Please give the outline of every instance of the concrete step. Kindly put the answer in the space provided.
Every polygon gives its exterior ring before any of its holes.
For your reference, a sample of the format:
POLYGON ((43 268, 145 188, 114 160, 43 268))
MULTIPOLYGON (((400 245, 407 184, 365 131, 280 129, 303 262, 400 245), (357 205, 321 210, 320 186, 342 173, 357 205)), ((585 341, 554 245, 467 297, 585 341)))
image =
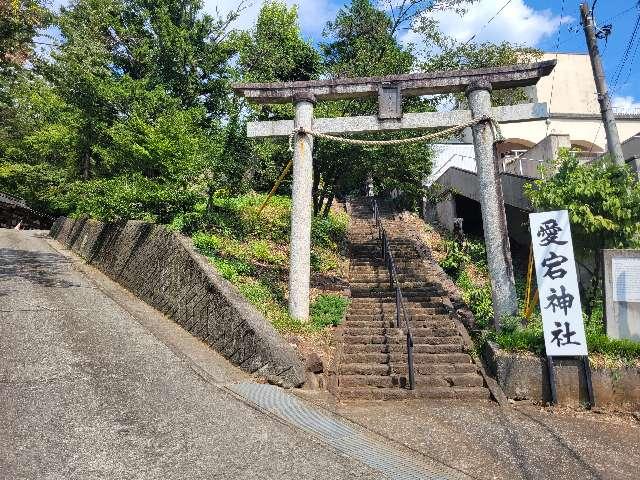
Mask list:
MULTIPOLYGON (((396 335, 389 334, 385 335, 342 335, 342 341, 346 344, 398 344, 406 342, 406 337, 403 332, 396 335)), ((415 344, 435 344, 430 337, 448 337, 457 336, 458 330, 433 328, 426 328, 421 330, 419 335, 413 333, 414 341, 415 344)))
MULTIPOLYGON (((400 336, 405 336, 404 328, 398 328, 394 326, 378 327, 368 325, 364 327, 346 327, 344 330, 344 336, 386 336, 392 338, 400 336)), ((447 326, 429 325, 431 326, 411 326, 411 331, 415 343, 425 344, 423 338, 433 336, 455 336, 459 331, 455 328, 451 328, 447 326)))
MULTIPOLYGON (((395 317, 389 317, 390 319, 383 320, 381 319, 373 319, 361 320, 347 319, 344 323, 345 328, 398 328, 395 317)), ((430 322, 422 320, 417 320, 409 319, 409 324, 413 330, 415 327, 415 329, 438 326, 438 322, 430 322)), ((405 325, 402 320, 400 326, 405 325)))
POLYGON ((394 329, 387 327, 363 327, 365 328, 345 326, 344 335, 347 336, 363 336, 367 335, 371 336, 388 335, 386 334, 395 335, 399 334, 399 332, 396 333, 388 331, 394 329))
MULTIPOLYGON (((365 308, 354 310, 349 309, 347 316, 347 320, 359 321, 372 320, 378 320, 382 321, 387 320, 391 321, 395 320, 395 311, 391 311, 383 312, 382 309, 378 309, 374 307, 369 309, 365 308)), ((445 315, 449 312, 444 308, 438 308, 428 307, 430 308, 412 309, 411 312, 407 309, 407 313, 415 320, 422 320, 434 315, 445 315)))
MULTIPOLYGON (((343 353, 375 353, 402 352, 406 353, 406 343, 392 343, 390 344, 347 344, 343 346, 343 353)), ((429 350, 439 345, 458 346, 463 347, 462 337, 458 336, 452 336, 450 337, 423 337, 424 343, 420 344, 414 344, 414 352, 419 353, 436 353, 429 350)))
MULTIPOLYGON (((427 375, 417 375, 415 378, 417 389, 428 387, 483 387, 484 383, 481 377, 475 374, 467 374, 463 373, 459 374, 440 374, 427 375)), ((339 378, 339 387, 360 387, 365 386, 381 388, 391 388, 404 387, 408 384, 408 380, 405 376, 391 375, 341 375, 339 378)))
MULTIPOLYGON (((413 307, 440 307, 446 304, 448 299, 446 297, 436 296, 434 297, 430 296, 428 297, 424 297, 424 299, 416 297, 405 298, 405 305, 413 307)), ((395 308, 395 297, 383 297, 381 298, 356 298, 351 300, 350 305, 365 306, 378 305, 387 308, 395 308)))
MULTIPOLYGON (((351 320, 344 322, 344 331, 353 334, 357 331, 364 329, 372 331, 386 330, 380 334, 390 334, 392 335, 399 334, 398 330, 402 330, 406 326, 405 322, 401 320, 399 328, 395 320, 351 321, 351 320)), ((426 336, 422 333, 427 329, 448 329, 454 332, 458 331, 454 322, 450 320, 446 321, 410 321, 408 323, 414 336, 426 336)), ((371 332, 363 332, 363 334, 371 332)))
MULTIPOLYGON (((407 361, 407 356, 406 349, 402 350, 398 349, 389 353, 377 352, 378 353, 355 352, 343 352, 341 361, 348 364, 357 363, 384 364, 392 363, 394 364, 407 361)), ((462 353, 463 349, 462 345, 455 345, 441 344, 439 345, 424 345, 414 346, 414 362, 423 363, 433 363, 428 361, 423 362, 423 359, 430 359, 429 355, 440 354, 453 354, 462 353)))
POLYGON ((388 388, 366 387, 340 387, 338 390, 338 395, 341 400, 359 399, 388 401, 393 400, 401 400, 422 398, 437 399, 453 399, 458 398, 455 390, 450 387, 432 387, 409 390, 406 388, 388 388))
MULTIPOLYGON (((352 298, 382 298, 386 297, 395 299, 395 290, 388 289, 388 285, 377 287, 352 286, 350 288, 352 298)), ((428 287, 422 288, 414 288, 408 291, 403 289, 403 295, 405 299, 419 298, 422 299, 440 295, 440 291, 428 287)))
POLYGON ((338 368, 339 375, 375 375, 379 376, 390 375, 391 371, 389 365, 380 364, 358 363, 346 364, 348 363, 342 363, 338 368))
MULTIPOLYGON (((390 277, 389 272, 385 270, 378 273, 374 273, 364 272, 366 273, 354 272, 350 273, 349 278, 349 283, 389 283, 390 277)), ((398 274, 398 280, 404 288, 404 283, 411 282, 421 282, 425 285, 429 285, 430 276, 425 274, 398 274)), ((436 286, 435 283, 429 286, 436 286)))

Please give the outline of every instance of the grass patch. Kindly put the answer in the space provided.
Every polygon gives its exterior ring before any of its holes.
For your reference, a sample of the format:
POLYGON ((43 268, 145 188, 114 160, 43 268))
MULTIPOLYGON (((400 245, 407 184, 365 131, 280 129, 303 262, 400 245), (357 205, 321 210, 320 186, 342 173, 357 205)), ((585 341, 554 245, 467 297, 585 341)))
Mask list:
POLYGON ((338 326, 342 320, 349 303, 348 299, 342 296, 329 294, 323 294, 318 296, 312 304, 310 309, 311 323, 315 328, 320 329, 329 326, 338 326))
MULTIPOLYGON (((194 244, 199 251, 208 257, 218 272, 237 287, 245 298, 252 304, 282 333, 298 333, 308 331, 316 331, 338 324, 346 307, 346 299, 336 295, 319 295, 311 306, 311 321, 306 325, 289 317, 287 302, 290 220, 291 200, 286 197, 274 196, 259 216, 258 209, 265 199, 265 195, 250 194, 237 197, 216 197, 208 213, 204 205, 199 206, 197 214, 191 214, 176 219, 172 228, 191 233, 194 244)), ((326 217, 316 217, 312 223, 312 241, 311 264, 313 272, 337 277, 342 262, 340 250, 347 232, 348 216, 342 213, 332 213, 326 217)))

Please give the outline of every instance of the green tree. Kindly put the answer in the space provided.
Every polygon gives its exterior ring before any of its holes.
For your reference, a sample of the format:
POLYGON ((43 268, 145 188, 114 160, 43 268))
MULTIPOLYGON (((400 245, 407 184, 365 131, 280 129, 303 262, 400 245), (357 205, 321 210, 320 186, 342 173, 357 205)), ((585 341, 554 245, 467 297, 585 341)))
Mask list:
POLYGON ((525 191, 538 211, 566 209, 569 213, 577 256, 592 275, 591 287, 587 295, 589 316, 593 307, 600 299, 602 271, 601 250, 607 248, 636 248, 640 246, 640 185, 629 168, 616 165, 608 160, 603 160, 590 164, 581 164, 576 156, 564 150, 559 157, 557 174, 551 178, 535 181, 525 186, 525 191))
POLYGON ((262 6, 255 27, 250 31, 239 34, 237 39, 239 46, 239 67, 243 81, 250 82, 292 81, 309 80, 318 76, 321 68, 321 60, 320 56, 311 43, 303 39, 299 25, 297 7, 288 8, 284 3, 278 0, 268 0, 262 6))
MULTIPOLYGON (((461 42, 445 34, 440 30, 438 22, 429 14, 417 17, 412 26, 413 31, 421 36, 423 43, 419 68, 423 71, 443 71, 495 67, 534 62, 539 60, 542 54, 540 50, 523 45, 514 44, 509 42, 492 43, 488 42, 461 42)), ((524 88, 514 88, 516 89, 496 90, 492 91, 492 101, 495 106, 502 105, 512 105, 529 101, 524 88)), ((467 106, 464 94, 455 95, 456 102, 463 107, 467 106)), ((465 11, 461 10, 459 14, 464 15, 465 11)))
MULTIPOLYGON (((370 173, 373 177, 375 185, 382 191, 403 190, 407 199, 416 199, 421 195, 422 179, 430 170, 430 148, 424 144, 399 147, 365 148, 332 142, 318 141, 314 159, 314 208, 317 213, 327 213, 335 196, 345 194, 362 186, 370 173)), ((390 15, 376 7, 371 0, 355 0, 341 9, 333 22, 329 22, 324 32, 329 41, 320 45, 325 61, 326 72, 331 78, 366 76, 383 76, 411 72, 416 62, 411 48, 401 45, 395 35, 399 26, 390 15)), ((372 115, 377 114, 377 100, 352 100, 318 104, 316 115, 326 117, 372 115)), ((408 111, 428 111, 434 108, 429 101, 417 98, 408 98, 403 101, 403 110, 408 111)), ((396 138, 401 135, 410 136, 415 132, 365 135, 361 137, 372 139, 396 138)))
MULTIPOLYGON (((237 74, 240 80, 247 82, 264 82, 309 80, 318 77, 322 71, 322 60, 319 53, 310 42, 304 39, 299 24, 297 7, 287 7, 284 2, 277 0, 269 0, 262 4, 255 27, 250 30, 235 35, 234 39, 239 51, 237 74)), ((268 120, 287 119, 293 116, 293 105, 247 105, 242 100, 230 106, 229 133, 225 139, 227 147, 224 151, 237 157, 249 159, 249 169, 245 178, 251 178, 251 182, 255 188, 263 190, 269 189, 291 157, 285 142, 272 140, 264 140, 257 143, 246 138, 246 120, 268 120), (249 117, 240 114, 249 112, 249 117)), ((283 190, 289 187, 289 183, 285 183, 283 190)))
POLYGON ((50 18, 49 13, 41 0, 0 0, 0 68, 5 68, 9 65, 21 65, 33 55, 33 39, 39 29, 45 27, 50 18))

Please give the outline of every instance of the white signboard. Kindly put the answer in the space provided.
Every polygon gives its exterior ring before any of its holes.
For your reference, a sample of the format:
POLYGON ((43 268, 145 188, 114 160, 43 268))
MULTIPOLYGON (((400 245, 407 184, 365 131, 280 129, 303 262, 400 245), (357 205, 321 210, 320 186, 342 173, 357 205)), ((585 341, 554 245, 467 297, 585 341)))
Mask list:
POLYGON ((537 279, 543 323, 546 350, 547 356, 584 356, 588 354, 583 320, 569 219, 567 210, 551 212, 530 214, 530 222, 537 279))
POLYGON ((613 283, 614 301, 619 302, 631 302, 636 303, 640 302, 640 258, 612 258, 612 277, 613 283))

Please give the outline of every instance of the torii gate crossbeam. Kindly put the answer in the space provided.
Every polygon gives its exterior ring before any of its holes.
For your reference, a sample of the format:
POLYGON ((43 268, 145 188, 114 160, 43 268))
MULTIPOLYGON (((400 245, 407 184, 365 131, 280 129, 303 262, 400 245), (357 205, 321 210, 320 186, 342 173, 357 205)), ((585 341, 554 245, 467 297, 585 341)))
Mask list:
MULTIPOLYGON (((555 60, 531 64, 482 69, 360 78, 323 80, 300 82, 232 85, 235 93, 253 103, 268 104, 295 103, 295 118, 293 122, 250 122, 248 126, 249 137, 276 136, 301 130, 311 132, 316 128, 333 133, 347 133, 454 125, 460 124, 459 118, 505 117, 517 121, 545 117, 548 111, 541 103, 492 111, 490 92, 494 89, 503 89, 535 85, 541 77, 549 75, 556 64, 555 60), (471 112, 460 111, 441 113, 409 114, 403 117, 401 110, 401 96, 466 92, 471 112), (356 117, 337 119, 318 119, 317 124, 313 117, 314 105, 318 101, 371 97, 378 95, 380 110, 378 117, 356 117)), ((472 128, 480 188, 480 196, 488 264, 491 278, 495 325, 499 328, 501 317, 517 313, 517 301, 499 170, 494 153, 495 138, 489 121, 481 121, 472 128)), ((313 135, 297 133, 294 152, 289 293, 289 311, 292 317, 306 321, 309 314, 310 264, 313 171, 312 164, 313 135)))

